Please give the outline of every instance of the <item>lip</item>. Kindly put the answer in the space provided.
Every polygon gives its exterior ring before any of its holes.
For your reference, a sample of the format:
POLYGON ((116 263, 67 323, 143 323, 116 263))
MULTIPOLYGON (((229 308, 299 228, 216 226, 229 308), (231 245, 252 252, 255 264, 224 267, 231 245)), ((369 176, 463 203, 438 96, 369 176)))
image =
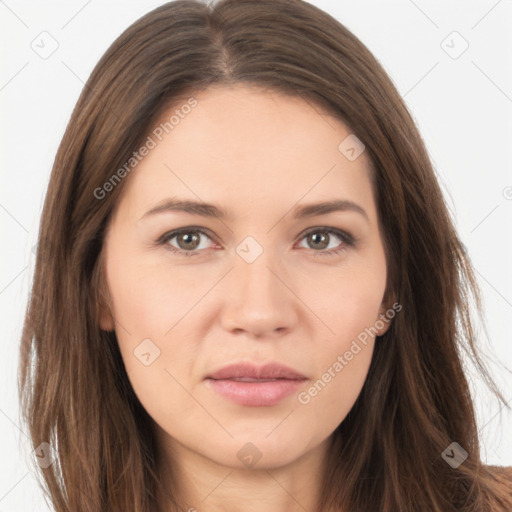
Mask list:
POLYGON ((263 365, 258 365, 248 362, 241 362, 228 365, 208 375, 207 378, 219 380, 225 379, 242 378, 244 377, 256 379, 280 379, 303 380, 307 378, 304 375, 297 371, 281 363, 270 363, 263 365))
POLYGON ((285 365, 278 363, 271 363, 260 366, 246 362, 242 362, 229 365, 208 375, 205 379, 207 385, 221 395, 240 405, 249 406, 270 406, 278 403, 298 389, 307 378, 299 372, 285 365))

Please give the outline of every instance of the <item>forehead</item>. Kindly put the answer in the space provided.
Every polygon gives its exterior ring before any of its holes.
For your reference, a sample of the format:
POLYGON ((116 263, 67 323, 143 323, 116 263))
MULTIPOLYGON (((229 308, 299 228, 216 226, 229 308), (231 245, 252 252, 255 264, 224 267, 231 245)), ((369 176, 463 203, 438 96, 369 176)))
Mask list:
POLYGON ((371 186, 369 161, 364 151, 358 158, 350 160, 340 148, 340 144, 353 135, 345 124, 316 105, 301 98, 241 85, 231 87, 211 87, 200 93, 185 97, 177 101, 161 115, 148 135, 152 141, 152 147, 132 172, 123 192, 121 202, 130 201, 130 210, 141 215, 153 204, 167 197, 176 196, 224 205, 224 209, 240 218, 249 210, 263 212, 274 206, 291 207, 298 202, 310 203, 316 200, 346 199, 365 204, 371 215, 374 206, 371 186), (193 96, 194 102, 186 101, 193 96))

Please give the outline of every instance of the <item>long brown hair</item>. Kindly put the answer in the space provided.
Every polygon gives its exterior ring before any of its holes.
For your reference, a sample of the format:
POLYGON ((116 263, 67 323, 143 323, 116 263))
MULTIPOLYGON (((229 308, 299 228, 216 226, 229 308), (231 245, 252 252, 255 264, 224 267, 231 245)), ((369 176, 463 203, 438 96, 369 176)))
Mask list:
POLYGON ((461 357, 467 352, 494 393, 506 403, 478 355, 470 304, 480 307, 479 294, 468 256, 456 233, 420 134, 400 95, 377 60, 355 36, 331 16, 301 0, 223 0, 212 7, 195 0, 178 0, 157 8, 134 23, 112 44, 91 74, 78 100, 56 156, 41 219, 34 279, 22 336, 19 381, 22 421, 27 424, 34 448, 50 445, 56 458, 48 467, 35 466, 56 512, 154 512, 161 486, 153 422, 136 397, 126 373, 114 333, 99 329, 98 313, 104 287, 102 242, 110 215, 132 171, 118 172, 133 156, 160 115, 177 102, 213 85, 247 84, 300 97, 338 117, 364 144, 372 163, 374 190, 388 258, 388 292, 395 295, 404 309, 376 344, 369 374, 355 405, 333 434, 318 510, 343 510, 355 512, 469 512, 512 509, 511 476, 481 463, 475 414, 461 357), (441 454, 455 441, 469 456, 457 469, 446 463, 441 454))

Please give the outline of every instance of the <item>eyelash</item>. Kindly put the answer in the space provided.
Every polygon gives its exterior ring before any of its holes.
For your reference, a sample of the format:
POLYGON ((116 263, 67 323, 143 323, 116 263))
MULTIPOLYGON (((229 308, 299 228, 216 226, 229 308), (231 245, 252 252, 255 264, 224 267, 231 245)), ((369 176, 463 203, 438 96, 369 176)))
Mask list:
MULTIPOLYGON (((333 256, 337 255, 348 248, 355 246, 356 239, 348 233, 341 230, 327 227, 318 227, 310 230, 302 235, 301 240, 310 234, 318 232, 332 234, 343 240, 338 248, 334 249, 317 251, 313 250, 316 256, 333 256)), ((172 239, 184 233, 200 233, 211 239, 213 238, 204 230, 200 228, 195 228, 192 226, 171 231, 161 236, 156 242, 158 246, 166 245, 166 249, 178 254, 188 257, 198 255, 202 250, 187 251, 179 249, 167 243, 172 239)))

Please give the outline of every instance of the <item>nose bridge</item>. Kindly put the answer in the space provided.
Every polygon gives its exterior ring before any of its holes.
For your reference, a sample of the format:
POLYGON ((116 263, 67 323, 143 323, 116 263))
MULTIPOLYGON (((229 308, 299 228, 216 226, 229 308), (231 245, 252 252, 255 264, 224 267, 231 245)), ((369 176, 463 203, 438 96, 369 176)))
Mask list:
POLYGON ((284 283, 287 279, 283 272, 283 265, 279 260, 277 252, 269 246, 265 247, 253 237, 247 237, 237 246, 233 270, 230 274, 228 294, 225 301, 223 318, 226 329, 241 329, 261 333, 289 327, 294 317, 293 296, 284 283))
POLYGON ((235 260, 235 266, 233 278, 239 291, 239 297, 247 296, 251 298, 253 305, 260 301, 268 302, 272 302, 276 301, 278 295, 282 295, 282 289, 283 285, 275 274, 280 272, 281 264, 278 260, 278 256, 273 248, 269 244, 265 244, 265 247, 253 237, 248 237, 236 247, 237 258, 235 260))

